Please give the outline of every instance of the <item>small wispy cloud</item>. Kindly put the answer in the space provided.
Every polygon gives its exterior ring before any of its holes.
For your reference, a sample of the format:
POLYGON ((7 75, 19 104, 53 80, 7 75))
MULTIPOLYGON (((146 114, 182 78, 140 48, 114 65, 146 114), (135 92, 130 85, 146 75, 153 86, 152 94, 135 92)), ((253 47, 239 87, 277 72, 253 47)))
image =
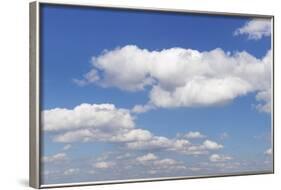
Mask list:
POLYGON ((248 22, 243 26, 235 30, 234 34, 235 36, 240 35, 247 35, 248 37, 248 39, 254 40, 258 40, 262 38, 263 37, 270 36, 271 34, 271 20, 269 19, 252 19, 252 20, 248 22))
POLYGON ((45 156, 42 158, 43 162, 52 162, 61 161, 65 161, 67 159, 67 155, 64 153, 57 153, 59 154, 55 154, 50 156, 45 156))
POLYGON ((156 157, 153 153, 148 153, 148 154, 138 157, 135 159, 139 162, 144 163, 148 161, 152 161, 157 159, 157 155, 156 157))
POLYGON ((64 146, 63 149, 65 151, 66 151, 72 148, 72 145, 70 144, 68 144, 64 146))
POLYGON ((210 161, 213 162, 222 162, 230 160, 232 160, 232 157, 224 155, 214 154, 212 154, 209 158, 210 161))
POLYGON ((203 138, 206 136, 197 131, 191 131, 187 133, 183 136, 188 139, 194 139, 203 138))
POLYGON ((272 155, 272 148, 267 149, 264 153, 264 154, 268 155, 272 155))
POLYGON ((102 162, 98 162, 94 164, 94 167, 98 169, 105 169, 112 168, 115 164, 116 163, 112 162, 107 161, 109 162, 103 161, 102 162))

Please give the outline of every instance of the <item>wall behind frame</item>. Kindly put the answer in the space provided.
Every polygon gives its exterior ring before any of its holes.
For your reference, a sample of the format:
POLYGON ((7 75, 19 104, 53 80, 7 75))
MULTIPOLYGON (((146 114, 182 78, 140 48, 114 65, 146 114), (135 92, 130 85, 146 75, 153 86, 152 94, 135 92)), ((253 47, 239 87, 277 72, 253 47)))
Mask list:
MULTIPOLYGON (((0 16, 1 29, 0 42, 1 52, 0 61, 0 85, 1 89, 0 108, 1 117, 0 122, 1 129, 0 146, 1 153, 0 160, 0 176, 1 181, 0 185, 1 189, 28 189, 28 130, 29 126, 28 122, 29 98, 28 84, 29 77, 28 72, 29 38, 29 20, 28 1, 16 0, 2 1, 0 16)), ((104 189, 109 190, 122 189, 126 190, 137 189, 135 190, 160 188, 163 189, 177 189, 182 190, 187 188, 196 189, 232 190, 249 188, 254 189, 278 189, 280 183, 281 172, 278 161, 280 158, 279 146, 280 142, 279 138, 280 134, 278 127, 281 123, 278 117, 281 107, 278 98, 281 94, 280 90, 278 86, 278 81, 281 81, 281 75, 277 74, 281 72, 281 68, 278 64, 280 58, 279 51, 280 39, 277 34, 281 33, 279 25, 281 25, 278 1, 274 0, 261 1, 225 0, 144 0, 140 1, 134 0, 121 0, 123 1, 109 0, 105 1, 99 0, 75 0, 75 2, 95 3, 120 5, 158 7, 167 8, 176 8, 192 10, 213 11, 264 14, 275 14, 275 117, 275 164, 276 174, 272 175, 267 175, 203 179, 142 183, 115 185, 74 188, 77 189, 104 189)), ((64 188, 67 189, 75 189, 73 188, 64 188)))

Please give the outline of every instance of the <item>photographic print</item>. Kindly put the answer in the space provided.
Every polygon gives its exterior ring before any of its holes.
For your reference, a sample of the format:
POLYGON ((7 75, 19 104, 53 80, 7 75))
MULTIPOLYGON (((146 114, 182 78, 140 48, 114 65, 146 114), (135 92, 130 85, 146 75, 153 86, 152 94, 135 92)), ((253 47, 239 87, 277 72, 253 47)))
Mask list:
POLYGON ((237 175, 272 173, 273 169, 273 35, 273 17, 265 16, 211 14, 204 13, 167 11, 85 6, 77 6, 42 3, 39 8, 40 12, 40 157, 40 183, 43 185, 120 182, 237 175))

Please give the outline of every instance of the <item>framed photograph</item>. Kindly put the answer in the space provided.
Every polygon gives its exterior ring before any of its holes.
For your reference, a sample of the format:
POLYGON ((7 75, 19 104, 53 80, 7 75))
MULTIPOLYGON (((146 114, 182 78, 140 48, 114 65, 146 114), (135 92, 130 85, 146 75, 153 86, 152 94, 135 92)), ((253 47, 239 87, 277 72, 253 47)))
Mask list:
POLYGON ((129 7, 60 3, 37 1, 30 3, 30 186, 37 188, 152 181, 259 174, 270 174, 274 172, 274 28, 274 17, 270 15, 262 15, 195 11, 137 7, 129 7))

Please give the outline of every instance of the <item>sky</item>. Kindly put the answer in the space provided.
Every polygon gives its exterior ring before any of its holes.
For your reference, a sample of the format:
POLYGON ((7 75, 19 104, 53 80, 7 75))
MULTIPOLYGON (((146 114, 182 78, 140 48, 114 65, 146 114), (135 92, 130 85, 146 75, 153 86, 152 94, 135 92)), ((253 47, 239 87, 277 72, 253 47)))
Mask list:
POLYGON ((272 89, 271 78, 272 59, 271 46, 271 20, 258 18, 163 12, 119 10, 88 7, 49 5, 42 5, 41 10, 41 51, 40 55, 41 73, 42 153, 41 157, 42 171, 41 176, 43 184, 110 181, 117 180, 197 176, 264 172, 272 172, 271 123, 271 93, 272 89))

